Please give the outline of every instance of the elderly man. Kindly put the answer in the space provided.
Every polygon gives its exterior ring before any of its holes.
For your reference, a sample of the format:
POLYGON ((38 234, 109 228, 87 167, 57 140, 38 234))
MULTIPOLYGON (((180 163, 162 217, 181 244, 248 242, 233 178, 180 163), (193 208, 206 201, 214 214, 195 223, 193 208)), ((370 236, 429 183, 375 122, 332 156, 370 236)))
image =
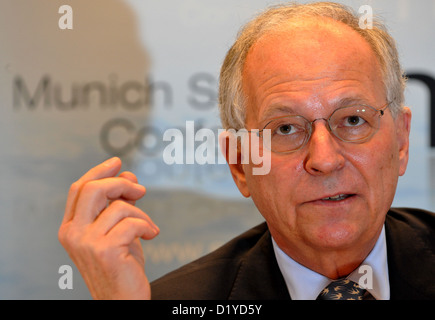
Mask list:
POLYGON ((266 222, 231 241, 216 251, 165 276, 149 285, 144 270, 144 264, 139 238, 150 239, 158 234, 158 229, 145 213, 135 207, 133 202, 144 195, 145 189, 138 184, 134 175, 126 172, 116 177, 121 165, 120 159, 114 158, 92 169, 71 187, 64 220, 58 235, 80 270, 94 298, 219 299, 435 299, 435 277, 432 271, 435 261, 434 214, 414 209, 391 209, 398 179, 407 169, 411 112, 404 104, 404 82, 394 41, 380 24, 375 22, 372 29, 360 29, 358 17, 345 7, 332 3, 316 3, 305 5, 285 5, 269 9, 249 23, 242 31, 226 58, 221 72, 220 95, 221 119, 225 128, 256 130, 260 132, 270 129, 271 168, 267 175, 252 175, 254 164, 228 163, 234 180, 243 196, 252 198, 266 222))

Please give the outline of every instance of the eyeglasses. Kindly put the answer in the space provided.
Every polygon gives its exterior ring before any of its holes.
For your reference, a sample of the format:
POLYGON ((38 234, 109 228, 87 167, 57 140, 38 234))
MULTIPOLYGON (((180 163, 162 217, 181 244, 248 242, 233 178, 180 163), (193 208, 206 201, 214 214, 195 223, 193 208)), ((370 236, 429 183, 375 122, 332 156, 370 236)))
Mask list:
POLYGON ((258 131, 258 135, 263 138, 263 130, 270 130, 271 134, 271 141, 263 141, 266 147, 274 152, 281 153, 289 153, 294 152, 302 148, 310 139, 313 129, 314 122, 321 120, 325 120, 328 124, 328 129, 336 137, 342 141, 352 143, 362 143, 370 139, 377 131, 380 125, 380 120, 390 103, 386 103, 380 110, 367 105, 361 105, 338 108, 332 113, 328 119, 320 118, 310 121, 299 115, 278 117, 269 121, 263 129, 258 131))

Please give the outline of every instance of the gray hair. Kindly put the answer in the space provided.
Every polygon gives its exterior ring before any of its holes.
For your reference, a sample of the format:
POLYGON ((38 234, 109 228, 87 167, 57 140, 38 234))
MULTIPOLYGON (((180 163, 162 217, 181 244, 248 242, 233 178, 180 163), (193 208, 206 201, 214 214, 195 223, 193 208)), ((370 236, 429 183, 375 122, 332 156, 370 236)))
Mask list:
POLYGON ((272 31, 290 19, 297 19, 309 17, 320 17, 329 18, 347 25, 357 32, 369 43, 380 63, 384 86, 388 102, 391 102, 390 109, 394 117, 400 112, 404 104, 404 93, 406 81, 399 60, 398 53, 394 39, 390 36, 384 24, 374 17, 373 22, 373 27, 364 29, 359 27, 359 16, 350 8, 341 4, 329 2, 318 2, 307 4, 298 4, 294 3, 275 6, 269 8, 244 26, 239 33, 237 39, 228 52, 221 68, 219 90, 219 107, 222 124, 225 129, 233 128, 238 130, 244 127, 246 113, 245 98, 242 83, 242 73, 249 50, 258 39, 268 32, 272 31))

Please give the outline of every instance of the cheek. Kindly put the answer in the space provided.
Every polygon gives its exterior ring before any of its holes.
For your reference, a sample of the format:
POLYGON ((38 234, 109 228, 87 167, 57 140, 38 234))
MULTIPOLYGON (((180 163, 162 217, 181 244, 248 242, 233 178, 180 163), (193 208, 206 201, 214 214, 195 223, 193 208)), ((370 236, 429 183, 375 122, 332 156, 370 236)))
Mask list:
POLYGON ((388 152, 383 159, 380 159, 379 174, 382 178, 381 182, 383 187, 382 194, 384 199, 381 201, 385 202, 383 209, 388 210, 392 203, 394 198, 397 186, 399 175, 400 166, 398 153, 391 149, 389 154, 388 152))
MULTIPOLYGON (((276 156, 272 156, 271 169, 267 175, 254 175, 250 174, 246 177, 252 199, 259 210, 265 218, 282 222, 291 218, 295 205, 294 197, 297 189, 306 191, 306 188, 300 188, 300 175, 303 170, 303 165, 295 162, 289 157, 276 156), (286 215, 280 215, 279 212, 286 212, 286 215)), ((246 171, 251 173, 251 170, 246 171)))
POLYGON ((368 199, 368 204, 374 212, 378 213, 378 210, 384 211, 389 209, 393 200, 398 180, 399 166, 399 156, 393 142, 391 143, 377 144, 373 144, 372 148, 367 148, 365 152, 353 152, 349 159, 353 166, 364 181, 368 199))

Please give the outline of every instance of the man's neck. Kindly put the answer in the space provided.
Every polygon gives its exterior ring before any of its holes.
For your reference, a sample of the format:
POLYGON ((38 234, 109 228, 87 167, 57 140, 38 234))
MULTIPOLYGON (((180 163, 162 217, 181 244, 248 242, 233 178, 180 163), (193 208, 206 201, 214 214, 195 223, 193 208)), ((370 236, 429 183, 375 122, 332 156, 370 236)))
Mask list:
POLYGON ((273 237, 280 249, 294 260, 300 264, 314 271, 331 279, 338 279, 347 276, 357 268, 358 268, 374 247, 382 229, 382 227, 377 233, 377 235, 366 241, 362 241, 355 244, 340 248, 314 248, 302 242, 294 244, 273 233, 273 230, 270 230, 273 237))

